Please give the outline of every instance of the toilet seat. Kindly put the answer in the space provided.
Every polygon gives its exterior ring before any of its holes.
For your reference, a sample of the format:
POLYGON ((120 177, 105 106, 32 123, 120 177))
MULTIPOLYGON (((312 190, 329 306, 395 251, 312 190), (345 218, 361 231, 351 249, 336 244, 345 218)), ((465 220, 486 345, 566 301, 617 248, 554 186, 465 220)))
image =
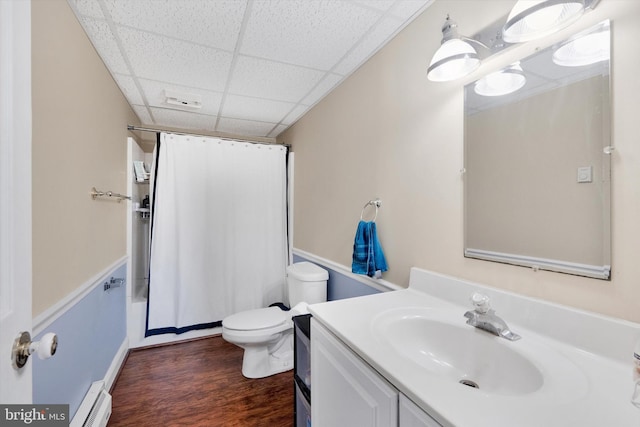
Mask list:
POLYGON ((269 307, 265 308, 245 311, 234 314, 223 319, 223 327, 230 330, 241 331, 255 331, 274 328, 285 323, 288 318, 286 312, 277 307, 269 307))

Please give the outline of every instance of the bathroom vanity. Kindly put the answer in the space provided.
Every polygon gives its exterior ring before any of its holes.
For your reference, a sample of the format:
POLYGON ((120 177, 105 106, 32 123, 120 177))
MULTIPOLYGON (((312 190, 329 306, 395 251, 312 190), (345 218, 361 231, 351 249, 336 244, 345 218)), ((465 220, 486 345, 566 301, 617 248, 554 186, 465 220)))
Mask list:
POLYGON ((435 427, 442 426, 401 393, 390 383, 318 322, 312 320, 313 347, 312 354, 312 370, 319 373, 314 381, 313 426, 327 426, 349 425, 384 427, 401 426, 410 427, 435 427))
POLYGON ((573 426, 640 426, 640 410, 629 403, 634 386, 632 375, 634 342, 640 337, 640 325, 504 292, 466 281, 413 268, 409 289, 362 297, 311 305, 311 371, 313 386, 311 407, 313 427, 330 427, 338 425, 424 427, 502 426, 506 427, 573 426), (474 292, 486 293, 497 313, 521 339, 510 341, 466 324, 465 312, 473 308, 469 299, 474 292))

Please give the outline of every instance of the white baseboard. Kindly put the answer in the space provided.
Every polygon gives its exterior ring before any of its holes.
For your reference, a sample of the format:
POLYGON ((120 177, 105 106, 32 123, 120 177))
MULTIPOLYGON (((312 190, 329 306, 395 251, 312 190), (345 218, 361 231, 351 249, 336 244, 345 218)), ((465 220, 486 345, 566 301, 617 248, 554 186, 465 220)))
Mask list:
POLYGON ((129 350, 129 342, 128 337, 125 337, 112 362, 104 377, 105 387, 107 391, 111 390, 114 384, 121 367, 125 361, 127 354, 129 350))
POLYGON ((49 308, 40 314, 34 317, 32 325, 32 336, 36 336, 43 331, 57 319, 64 314, 97 286, 101 284, 112 275, 113 272, 127 262, 128 257, 124 256, 110 265, 104 270, 91 278, 69 294, 49 308))
POLYGON ((324 266, 359 282, 381 291, 385 291, 405 289, 405 288, 382 279, 375 279, 365 276, 352 273, 351 269, 343 265, 302 250, 294 248, 293 253, 310 261, 324 266))

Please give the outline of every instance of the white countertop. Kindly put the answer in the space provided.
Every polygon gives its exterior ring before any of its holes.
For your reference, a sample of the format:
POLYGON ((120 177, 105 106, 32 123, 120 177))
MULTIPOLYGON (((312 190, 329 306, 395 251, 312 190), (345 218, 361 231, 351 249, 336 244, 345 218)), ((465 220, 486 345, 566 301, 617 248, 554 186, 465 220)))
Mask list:
POLYGON ((633 340, 640 338, 640 325, 583 312, 484 287, 476 284, 413 268, 410 289, 310 305, 309 310, 315 317, 398 389, 444 426, 467 427, 497 426, 512 427, 572 427, 577 426, 612 427, 640 426, 640 410, 630 403, 633 387, 632 366, 633 340), (496 311, 522 339, 513 343, 495 336, 510 346, 528 346, 536 351, 533 358, 559 361, 555 366, 541 365, 546 382, 539 390, 515 396, 498 395, 467 387, 431 372, 404 358, 384 340, 372 325, 381 314, 390 310, 428 308, 449 313, 459 313, 460 324, 469 328, 463 315, 471 306, 459 304, 461 295, 469 295, 476 289, 491 296, 496 311), (537 322, 537 317, 544 317, 544 321, 537 322))

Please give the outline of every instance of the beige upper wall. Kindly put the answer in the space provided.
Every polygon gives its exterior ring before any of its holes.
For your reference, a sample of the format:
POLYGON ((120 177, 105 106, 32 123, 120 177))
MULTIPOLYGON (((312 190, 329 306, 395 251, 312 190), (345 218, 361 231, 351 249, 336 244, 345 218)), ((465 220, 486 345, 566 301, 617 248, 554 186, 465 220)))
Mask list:
POLYGON ((127 125, 140 123, 89 41, 66 1, 62 0, 34 0, 32 4, 32 18, 33 190, 33 315, 37 316, 126 254, 126 203, 101 200, 93 201, 89 195, 92 186, 107 191, 126 193, 126 151, 127 125))
POLYGON ((448 12, 458 22, 461 32, 470 35, 508 12, 515 1, 452 1, 438 0, 382 50, 281 136, 277 141, 292 144, 296 154, 294 246, 344 265, 350 266, 354 233, 362 205, 376 196, 384 201, 378 219, 378 229, 390 269, 384 276, 388 281, 407 286, 410 267, 415 266, 476 281, 500 288, 633 321, 640 321, 640 264, 637 246, 640 241, 640 146, 637 142, 637 98, 640 91, 640 61, 634 41, 640 39, 640 2, 633 0, 601 0, 596 10, 586 15, 570 29, 543 41, 526 44, 489 61, 469 78, 449 83, 436 83, 426 80, 426 70, 431 56, 440 44, 442 22, 448 12), (507 64, 518 56, 531 54, 537 46, 544 47, 578 29, 582 29, 608 17, 613 20, 612 83, 612 142, 616 149, 612 158, 612 278, 611 282, 463 258, 463 180, 460 173, 463 163, 463 86, 481 75, 507 64))

